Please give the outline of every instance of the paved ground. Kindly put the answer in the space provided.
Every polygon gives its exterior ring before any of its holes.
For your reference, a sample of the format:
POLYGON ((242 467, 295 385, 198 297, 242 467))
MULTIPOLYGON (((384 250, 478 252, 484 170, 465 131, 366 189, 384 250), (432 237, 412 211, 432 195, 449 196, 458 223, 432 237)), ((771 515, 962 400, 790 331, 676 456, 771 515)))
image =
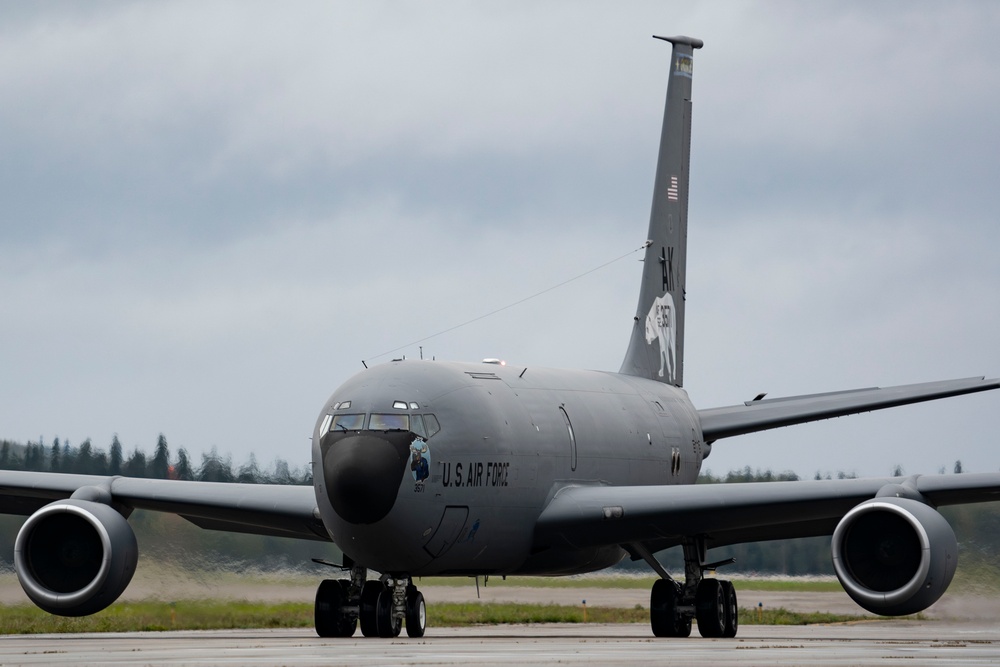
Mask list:
MULTIPOLYGON (((804 627, 744 626, 735 640, 704 640, 696 635, 689 639, 657 640, 651 636, 648 625, 566 625, 429 628, 426 638, 385 640, 356 638, 345 640, 320 640, 310 629, 194 632, 12 636, 0 637, 0 665, 74 665, 139 664, 176 665, 317 665, 321 664, 368 665, 538 665, 547 664, 618 665, 687 664, 756 665, 911 665, 938 662, 954 665, 1000 665, 1000 600, 994 597, 948 594, 925 614, 936 620, 921 622, 872 620, 849 624, 804 627)), ((236 575, 210 576, 147 571, 135 581, 123 597, 173 599, 204 597, 240 599, 312 601, 317 583, 308 577, 256 581, 249 587, 236 575)), ((481 585, 478 594, 473 580, 462 586, 422 586, 428 603, 451 601, 514 601, 578 605, 586 598, 588 606, 648 607, 648 590, 617 588, 545 588, 481 585)), ((779 607, 799 611, 826 611, 851 614, 864 613, 843 593, 778 593, 743 591, 740 595, 741 607, 779 607)), ((26 602, 14 575, 0 575, 0 605, 26 602)))
POLYGON ((802 627, 751 626, 742 628, 737 639, 652 639, 646 625, 562 625, 483 627, 458 629, 431 629, 425 638, 323 640, 306 630, 145 633, 89 635, 0 636, 0 662, 4 665, 331 665, 517 665, 521 667, 553 664, 621 666, 677 664, 746 665, 923 665, 931 663, 954 665, 996 665, 1000 659, 1000 629, 996 623, 869 621, 852 624, 802 627))

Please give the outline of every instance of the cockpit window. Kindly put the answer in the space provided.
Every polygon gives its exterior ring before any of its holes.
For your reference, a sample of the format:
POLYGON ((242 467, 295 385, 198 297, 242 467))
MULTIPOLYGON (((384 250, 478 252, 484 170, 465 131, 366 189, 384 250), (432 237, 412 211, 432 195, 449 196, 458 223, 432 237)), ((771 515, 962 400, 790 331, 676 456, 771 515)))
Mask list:
POLYGON ((429 438, 432 437, 441 430, 439 423, 434 414, 425 414, 423 417, 424 424, 427 432, 425 438, 429 438))
POLYGON ((382 414, 374 413, 370 415, 369 426, 369 430, 409 430, 410 426, 409 415, 403 414, 382 414))
MULTIPOLYGON (((442 430, 434 414, 397 414, 373 413, 368 418, 368 429, 372 430, 387 431, 394 430, 411 431, 425 440, 430 438, 442 430)), ((366 414, 343 414, 335 415, 327 414, 320 427, 320 437, 331 431, 359 431, 365 429, 366 414)))
POLYGON ((364 414, 343 414, 335 416, 330 430, 340 431, 361 430, 364 426, 364 414))

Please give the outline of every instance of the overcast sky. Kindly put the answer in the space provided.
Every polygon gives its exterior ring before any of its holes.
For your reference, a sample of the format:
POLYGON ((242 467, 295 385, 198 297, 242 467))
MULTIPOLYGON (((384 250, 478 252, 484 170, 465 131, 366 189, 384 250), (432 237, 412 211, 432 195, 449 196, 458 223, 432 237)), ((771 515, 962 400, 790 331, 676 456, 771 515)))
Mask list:
MULTIPOLYGON (((153 450, 158 433, 196 457, 213 447, 241 463, 252 451, 263 465, 279 456, 300 467, 310 461, 309 438, 322 403, 339 384, 383 353, 529 296, 636 249, 645 241, 670 48, 650 35, 688 34, 706 41, 695 57, 685 381, 699 409, 742 402, 765 390, 770 397, 1000 373, 1000 4, 982 2, 644 3, 2 3, 0 12, 0 440, 61 439, 107 447, 116 432, 127 449, 153 450)), ((719 441, 705 466, 717 473, 748 466, 799 472, 935 472, 961 458, 966 471, 1000 470, 1000 391, 719 441)), ((640 264, 634 254, 559 289, 423 343, 424 356, 463 361, 495 356, 517 364, 618 370, 636 306, 640 264)), ((394 353, 420 356, 416 344, 394 353)))

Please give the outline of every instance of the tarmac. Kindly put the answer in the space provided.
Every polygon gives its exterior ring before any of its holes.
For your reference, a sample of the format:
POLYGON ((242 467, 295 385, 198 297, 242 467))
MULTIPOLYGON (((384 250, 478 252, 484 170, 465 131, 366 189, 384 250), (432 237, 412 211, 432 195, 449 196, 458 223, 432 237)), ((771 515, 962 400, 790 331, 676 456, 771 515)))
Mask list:
MULTIPOLYGON (((433 627, 434 603, 467 601, 548 603, 595 606, 648 607, 648 590, 620 588, 552 588, 481 584, 478 593, 472 580, 466 586, 422 586, 431 620, 425 638, 364 639, 359 632, 351 639, 321 639, 310 629, 150 632, 128 633, 0 636, 0 665, 476 665, 660 665, 664 664, 759 665, 1000 665, 1000 602, 996 595, 947 595, 924 613, 927 621, 885 620, 874 616, 850 623, 798 627, 744 625, 735 639, 702 639, 695 630, 691 639, 654 639, 647 623, 630 625, 573 624, 519 625, 449 628, 433 627)), ((184 582, 172 580, 171 595, 185 598, 199 586, 204 598, 312 601, 316 583, 240 586, 234 583, 184 582)), ((864 612, 845 593, 739 591, 741 607, 782 607, 794 611, 823 611, 863 616, 864 612)), ((25 603, 24 594, 10 576, 0 576, 0 605, 25 603)), ((160 586, 140 582, 123 596, 167 598, 160 586)))
POLYGON ((858 623, 801 627, 744 626, 736 639, 654 639, 647 625, 568 625, 498 626, 463 628, 430 628, 423 639, 365 639, 359 635, 350 639, 320 639, 308 629, 13 636, 0 637, 0 664, 9 665, 399 665, 529 666, 536 665, 596 665, 621 666, 678 664, 743 665, 925 665, 931 663, 954 665, 997 665, 1000 661, 1000 628, 996 622, 902 621, 863 621, 858 623))

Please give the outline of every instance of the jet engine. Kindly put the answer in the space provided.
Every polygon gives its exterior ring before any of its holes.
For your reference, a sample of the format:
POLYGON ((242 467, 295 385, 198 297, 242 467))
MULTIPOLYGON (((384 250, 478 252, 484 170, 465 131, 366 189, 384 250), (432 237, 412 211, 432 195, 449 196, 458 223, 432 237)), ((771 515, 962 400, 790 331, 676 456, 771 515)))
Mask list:
POLYGON ((87 500, 67 499, 48 504, 27 519, 18 533, 15 543, 14 564, 21 585, 28 597, 40 608, 50 613, 65 616, 83 616, 102 610, 116 600, 128 585, 136 569, 138 550, 135 535, 125 518, 110 506, 87 500))
POLYGON ((832 539, 833 562, 837 576, 848 594, 860 606, 873 613, 889 616, 905 615, 922 611, 938 600, 950 584, 957 565, 958 550, 956 537, 950 525, 935 509, 917 500, 897 497, 880 497, 861 503, 845 515, 836 527, 832 539))

